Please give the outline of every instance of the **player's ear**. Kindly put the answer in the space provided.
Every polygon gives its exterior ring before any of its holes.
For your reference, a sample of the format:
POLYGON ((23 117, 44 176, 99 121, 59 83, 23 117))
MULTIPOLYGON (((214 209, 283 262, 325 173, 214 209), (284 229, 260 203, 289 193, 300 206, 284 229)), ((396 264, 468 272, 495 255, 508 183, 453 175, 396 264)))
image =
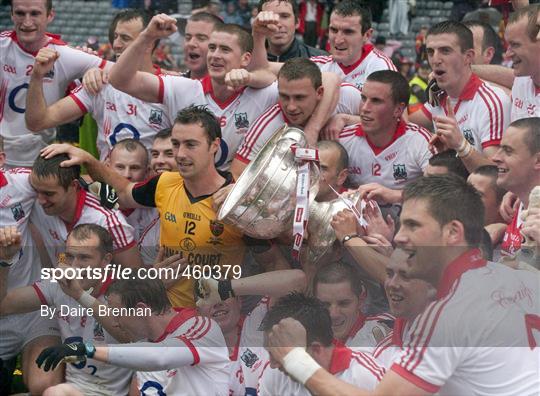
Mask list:
POLYGON ((241 66, 242 68, 246 68, 249 64, 251 60, 252 56, 252 53, 250 52, 246 52, 241 55, 241 66))
POLYGON ((47 18, 47 22, 48 24, 52 22, 54 20, 55 16, 56 16, 55 11, 54 9, 51 9, 49 13, 48 11, 47 18))
POLYGON ((221 143, 221 139, 220 138, 216 138, 211 142, 210 147, 211 152, 215 154, 218 150, 220 147, 221 143))
POLYGON ((534 154, 535 160, 534 165, 534 169, 538 171, 540 171, 540 152, 534 154))
POLYGON ((465 231, 464 226, 459 220, 453 220, 443 226, 443 235, 446 240, 446 244, 450 246, 463 246, 464 242, 466 242, 465 237, 465 231))
POLYGON ((6 158, 5 152, 0 150, 0 168, 2 168, 4 166, 6 158))

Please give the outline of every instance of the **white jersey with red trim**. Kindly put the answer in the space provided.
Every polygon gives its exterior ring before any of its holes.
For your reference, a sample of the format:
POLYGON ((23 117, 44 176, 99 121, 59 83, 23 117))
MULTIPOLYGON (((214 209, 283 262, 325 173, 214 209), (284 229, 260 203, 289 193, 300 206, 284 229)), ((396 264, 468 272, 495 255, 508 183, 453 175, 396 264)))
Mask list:
POLYGON ((536 87, 531 76, 524 76, 522 77, 515 77, 512 89, 512 99, 511 118, 511 122, 521 118, 540 117, 540 87, 536 87))
MULTIPOLYGON (((178 396, 209 395, 224 396, 228 395, 229 361, 228 351, 225 341, 218 324, 209 318, 198 316, 194 309, 186 309, 179 313, 171 320, 164 333, 157 341, 132 344, 133 348, 140 351, 140 357, 134 358, 133 367, 144 367, 148 362, 148 369, 161 371, 137 371, 138 388, 141 395, 155 396, 170 395, 178 396)), ((113 364, 117 363, 116 357, 122 355, 124 349, 130 350, 131 345, 119 348, 110 348, 109 361, 113 364)))
POLYGON ((172 121, 165 113, 163 104, 145 102, 116 89, 108 83, 97 95, 92 95, 81 85, 70 93, 70 97, 78 106, 83 113, 91 113, 96 121, 98 127, 97 146, 102 161, 108 157, 114 145, 118 142, 125 139, 133 139, 138 140, 150 151, 155 135, 160 129, 172 127, 172 121))
POLYGON ((30 170, 25 168, 15 168, 8 171, 4 171, 0 169, 0 225, 5 226, 14 225, 21 234, 22 239, 21 244, 22 248, 18 254, 18 260, 16 264, 11 267, 8 276, 7 286, 8 290, 18 287, 27 286, 39 279, 40 273, 39 259, 30 233, 28 229, 28 223, 36 197, 36 193, 29 183, 30 170))
POLYGON ((372 354, 379 343, 386 337, 392 335, 391 322, 392 324, 395 318, 389 314, 383 314, 371 317, 366 317, 360 315, 350 332, 344 344, 355 351, 359 351, 372 354))
MULTIPOLYGON (((257 155, 269 139, 273 136, 274 132, 286 123, 290 124, 282 110, 281 105, 278 103, 267 109, 264 113, 260 115, 250 127, 246 135, 244 140, 238 150, 235 157, 245 163, 251 162, 257 155)), ((350 84, 341 84, 339 100, 333 114, 343 113, 352 114, 359 114, 359 110, 361 102, 361 95, 360 91, 350 84)))
MULTIPOLYGON (((450 102, 453 107, 455 116, 460 130, 469 143, 474 146, 477 151, 482 152, 486 147, 499 145, 504 131, 510 123, 511 100, 507 94, 500 88, 480 80, 476 75, 473 74, 457 100, 450 98, 450 102)), ((443 96, 440 106, 434 107, 426 102, 422 108, 425 115, 431 119, 435 116, 446 116, 446 101, 449 97, 443 96)))
POLYGON ((159 212, 154 208, 138 208, 130 210, 129 215, 126 211, 122 211, 125 216, 127 221, 134 229, 134 237, 137 242, 138 249, 140 253, 143 263, 147 265, 152 265, 157 257, 159 251, 160 229, 160 221, 159 212))
POLYGON ((437 294, 437 300, 430 304, 413 322, 404 341, 401 357, 390 368, 400 376, 427 392, 442 395, 537 395, 540 388, 540 351, 536 345, 540 340, 538 332, 540 328, 540 289, 538 278, 527 271, 515 270, 504 265, 485 261, 477 248, 460 256, 445 269, 437 294))
POLYGON ((248 87, 229 97, 224 103, 215 98, 210 76, 201 79, 208 109, 213 112, 220 123, 222 135, 220 150, 216 154, 216 167, 224 171, 228 170, 233 159, 248 130, 255 120, 269 107, 277 102, 278 98, 277 81, 266 88, 256 89, 248 87))
POLYGON ((186 107, 193 105, 206 105, 206 101, 201 80, 193 80, 185 77, 170 75, 158 75, 160 83, 158 102, 164 106, 165 110, 165 114, 173 124, 178 112, 186 107))
POLYGON ((410 327, 410 322, 402 318, 396 318, 394 322, 394 326, 390 334, 379 342, 373 352, 373 356, 379 364, 387 370, 391 367, 394 361, 401 356, 403 343, 403 335, 409 325, 410 327))
POLYGON ((397 71, 397 70, 391 59, 382 52, 377 49, 371 44, 365 44, 362 49, 362 55, 355 63, 349 66, 345 66, 335 61, 332 56, 321 56, 311 57, 310 59, 317 64, 321 72, 332 72, 341 77, 343 81, 354 85, 361 90, 366 79, 373 72, 381 70, 390 70, 397 71))
MULTIPOLYGON (((356 352, 346 347, 340 346, 335 346, 328 371, 338 379, 366 390, 373 390, 381 380, 385 373, 385 369, 379 366, 375 360, 368 354, 361 352, 356 352)), ((292 395, 299 396, 307 396, 311 395, 307 388, 279 370, 273 369, 267 364, 260 380, 259 391, 260 396, 292 395)))
MULTIPOLYGON (((81 311, 81 307, 78 302, 63 292, 59 284, 46 280, 34 283, 33 287, 43 306, 48 306, 56 311, 51 312, 58 320, 62 340, 64 343, 92 341, 96 346, 119 343, 90 315, 86 315, 87 311, 81 311)), ((127 394, 132 374, 131 370, 114 366, 92 359, 87 359, 86 362, 66 365, 66 381, 73 384, 84 394, 93 394, 97 384, 103 395, 120 395, 127 394)), ((102 285, 97 297, 100 302, 105 303, 104 294, 112 279, 108 279, 102 285)))
POLYGON ((268 353, 263 346, 264 338, 264 333, 259 330, 260 325, 269 308, 270 297, 264 296, 251 312, 246 317, 243 322, 239 345, 230 380, 230 396, 255 396, 257 391, 259 378, 269 357, 268 353))
POLYGON ((428 146, 430 134, 427 130, 415 124, 400 121, 390 143, 385 147, 380 148, 373 145, 363 130, 360 124, 351 125, 343 129, 339 136, 339 142, 346 150, 349 156, 349 181, 355 185, 360 185, 370 183, 377 183, 392 189, 403 189, 406 184, 422 175, 431 155, 428 146))
POLYGON ((524 210, 524 205, 521 203, 510 224, 507 225, 502 241, 500 245, 500 250, 501 256, 509 256, 513 257, 519 250, 524 240, 524 236, 521 234, 521 230, 523 223, 521 216, 524 210))
MULTIPOLYGON (((6 163, 11 166, 21 166, 30 167, 43 147, 52 142, 55 132, 53 128, 34 133, 27 129, 24 115, 26 107, 26 97, 31 74, 37 53, 31 53, 24 50, 20 44, 14 31, 0 32, 0 134, 4 139, 6 158, 6 163)), ((51 71, 43 79, 45 101, 49 106, 64 96, 69 84, 74 80, 81 77, 89 69, 95 67, 103 67, 107 62, 97 57, 69 47, 56 35, 48 34, 49 40, 46 47, 56 50, 60 55, 51 71)))
POLYGON ((110 232, 113 242, 113 248, 115 253, 125 250, 135 245, 133 229, 127 222, 124 216, 119 210, 111 209, 107 209, 101 206, 98 199, 81 188, 78 193, 76 211, 74 221, 70 224, 66 224, 59 216, 50 216, 45 213, 40 204, 36 203, 32 211, 31 220, 39 229, 53 265, 57 265, 59 254, 65 252, 65 245, 68 234, 76 225, 88 223, 100 225, 110 232))

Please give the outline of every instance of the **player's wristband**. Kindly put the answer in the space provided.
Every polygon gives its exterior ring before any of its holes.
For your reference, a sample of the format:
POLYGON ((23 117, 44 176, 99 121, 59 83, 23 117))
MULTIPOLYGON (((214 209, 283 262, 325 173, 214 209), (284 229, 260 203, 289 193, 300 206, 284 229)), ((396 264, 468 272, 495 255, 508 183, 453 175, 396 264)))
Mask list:
POLYGON ((96 298, 90 295, 91 294, 84 290, 81 296, 78 300, 79 304, 84 307, 87 308, 92 308, 96 300, 96 298))
POLYGON ((283 359, 283 368, 294 378, 303 385, 306 383, 321 366, 306 352, 304 348, 298 347, 294 347, 283 359))
POLYGON ((460 146, 456 151, 458 158, 462 158, 466 157, 472 153, 473 147, 467 140, 468 139, 463 138, 463 140, 460 146))
POLYGON ((231 280, 227 279, 228 280, 220 280, 218 283, 218 292, 222 301, 235 296, 234 292, 232 288, 231 280))

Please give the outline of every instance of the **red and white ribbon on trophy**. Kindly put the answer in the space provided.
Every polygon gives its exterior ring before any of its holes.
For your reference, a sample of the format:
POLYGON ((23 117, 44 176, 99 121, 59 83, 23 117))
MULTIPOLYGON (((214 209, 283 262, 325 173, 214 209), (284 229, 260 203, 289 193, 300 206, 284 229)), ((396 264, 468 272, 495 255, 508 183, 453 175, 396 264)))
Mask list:
POLYGON ((309 200, 310 178, 310 162, 319 162, 318 149, 302 148, 295 146, 290 146, 293 152, 297 161, 301 164, 298 169, 297 177, 296 200, 296 204, 294 213, 293 228, 293 250, 292 255, 295 260, 299 261, 300 257, 300 251, 304 237, 304 233, 306 228, 309 214, 309 200))

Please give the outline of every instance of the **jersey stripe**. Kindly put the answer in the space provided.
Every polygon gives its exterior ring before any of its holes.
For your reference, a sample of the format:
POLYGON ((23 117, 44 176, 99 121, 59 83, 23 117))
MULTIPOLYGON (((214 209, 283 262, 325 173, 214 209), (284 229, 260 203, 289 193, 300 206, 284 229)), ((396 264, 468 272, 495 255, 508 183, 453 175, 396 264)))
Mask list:
POLYGON ((479 88, 478 93, 480 97, 481 97, 489 112, 489 121, 490 135, 490 139, 494 138, 493 137, 494 129, 496 126, 496 120, 498 113, 496 108, 494 105, 492 98, 487 95, 481 88, 479 88))
POLYGON ((502 138, 503 127, 504 123, 504 116, 502 103, 499 97, 492 88, 485 84, 480 87, 479 92, 485 101, 485 99, 482 95, 483 94, 490 99, 493 104, 494 110, 495 108, 496 118, 494 124, 494 128, 490 130, 490 140, 497 140, 502 138))
POLYGON ((373 357, 378 358, 383 351, 392 346, 393 333, 390 333, 389 335, 382 339, 376 347, 373 352, 373 357))
POLYGON ((108 224, 109 231, 113 237, 116 241, 118 248, 124 247, 128 244, 128 240, 121 223, 118 218, 116 213, 109 211, 101 206, 95 201, 92 200, 96 198, 94 198, 87 195, 87 200, 85 201, 85 205, 103 214, 105 217, 108 224))
POLYGON ((246 137, 244 142, 239 152, 242 157, 247 158, 251 152, 254 144, 270 122, 281 112, 280 106, 276 104, 260 116, 254 123, 253 128, 250 132, 246 137))
POLYGON ((351 356, 354 359, 361 365, 364 367, 376 377, 378 381, 381 381, 383 376, 384 376, 385 372, 384 368, 380 367, 371 357, 364 353, 360 352, 353 352, 351 356))
POLYGON ((389 70, 396 71, 397 71, 396 67, 395 66, 391 60, 384 54, 380 52, 377 50, 373 50, 372 53, 378 57, 378 58, 383 60, 386 64, 389 70))

